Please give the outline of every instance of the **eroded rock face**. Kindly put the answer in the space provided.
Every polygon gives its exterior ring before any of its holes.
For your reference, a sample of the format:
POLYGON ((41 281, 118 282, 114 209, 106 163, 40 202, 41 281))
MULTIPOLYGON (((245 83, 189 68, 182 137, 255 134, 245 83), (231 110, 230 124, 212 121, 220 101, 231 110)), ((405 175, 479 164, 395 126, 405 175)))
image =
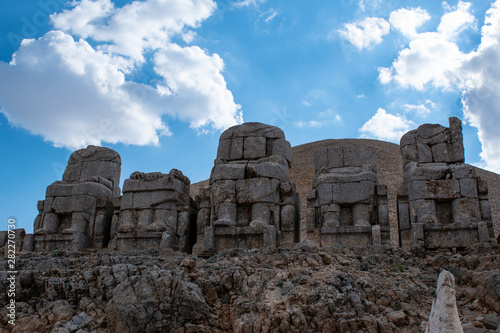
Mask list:
POLYGON ((464 164, 464 154, 461 123, 459 119, 452 117, 449 121, 449 128, 434 124, 425 124, 416 129, 405 134, 401 139, 400 145, 404 168, 403 188, 398 192, 398 207, 400 238, 401 246, 419 244, 428 248, 463 247, 474 243, 494 241, 494 236, 487 183, 476 176, 473 166, 464 164))
POLYGON ((200 209, 197 222, 198 241, 196 247, 196 253, 216 253, 225 248, 273 246, 297 242, 299 235, 299 201, 294 185, 289 179, 289 168, 292 161, 291 147, 280 128, 259 123, 246 123, 228 129, 221 135, 215 164, 210 177, 210 187, 200 193, 197 199, 200 209))
POLYGON ((119 207, 120 211, 116 225, 111 232, 112 240, 109 247, 120 250, 145 249, 149 248, 178 250, 185 252, 190 252, 196 236, 193 228, 195 228, 196 210, 189 194, 190 181, 180 170, 173 169, 167 175, 157 171, 152 173, 134 172, 124 183, 123 194, 119 207))
POLYGON ((93 146, 88 146, 87 148, 75 151, 70 157, 61 182, 57 181, 48 186, 45 200, 38 203, 39 214, 35 221, 34 251, 60 249, 81 249, 89 247, 101 248, 107 246, 113 211, 112 198, 120 195, 119 183, 121 166, 121 159, 118 153, 108 148, 93 146))
MULTIPOLYGON (((103 250, 89 252, 55 251, 43 253, 20 253, 17 262, 16 327, 9 326, 6 306, 9 300, 5 292, 0 295, 0 326, 8 332, 95 332, 102 333, 121 332, 352 332, 423 332, 428 320, 438 276, 443 267, 453 267, 456 273, 456 299, 462 320, 470 326, 486 324, 485 314, 495 314, 500 302, 494 298, 500 264, 500 253, 498 247, 479 244, 459 253, 443 252, 428 253, 421 257, 408 250, 385 247, 318 248, 301 245, 293 249, 273 249, 266 248, 225 250, 213 257, 206 259, 180 253, 165 256, 154 250, 126 252, 103 250)), ((10 281, 6 280, 7 260, 0 258, 0 289, 6 290, 10 281)))
POLYGON ((355 146, 346 146, 344 147, 333 147, 321 149, 315 152, 315 165, 316 173, 313 183, 313 189, 308 193, 307 228, 311 239, 324 246, 344 245, 348 246, 361 245, 380 245, 383 239, 385 244, 390 242, 389 216, 387 202, 387 188, 383 185, 379 185, 376 170, 376 161, 375 150, 369 147, 355 146))
POLYGON ((450 272, 443 270, 440 274, 438 279, 436 293, 436 300, 433 302, 428 324, 425 333, 459 333, 463 331, 456 304, 455 287, 455 277, 450 272))

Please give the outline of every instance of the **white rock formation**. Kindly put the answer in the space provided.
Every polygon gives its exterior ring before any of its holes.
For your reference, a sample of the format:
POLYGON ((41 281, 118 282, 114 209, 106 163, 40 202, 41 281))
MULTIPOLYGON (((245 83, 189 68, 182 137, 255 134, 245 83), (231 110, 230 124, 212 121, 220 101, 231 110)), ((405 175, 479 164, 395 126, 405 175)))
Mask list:
POLYGON ((438 279, 436 296, 436 300, 433 302, 430 315, 429 320, 425 333, 457 333, 464 332, 462 328, 456 304, 455 289, 455 278, 449 271, 443 270, 440 274, 438 279))

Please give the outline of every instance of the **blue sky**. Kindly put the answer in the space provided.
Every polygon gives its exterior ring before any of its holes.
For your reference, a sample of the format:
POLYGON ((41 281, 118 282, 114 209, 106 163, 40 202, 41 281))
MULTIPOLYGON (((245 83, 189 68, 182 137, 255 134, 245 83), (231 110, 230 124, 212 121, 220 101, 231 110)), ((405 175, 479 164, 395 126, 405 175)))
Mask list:
POLYGON ((449 115, 463 119, 466 162, 500 172, 500 98, 496 92, 500 90, 500 1, 415 1, 347 0, 343 1, 205 0, 150 0, 134 1, 88 0, 76 1, 52 0, 0 1, 0 115, 1 165, 0 212, 6 228, 8 217, 16 217, 19 226, 32 233, 37 201, 44 199, 46 186, 61 178, 70 153, 89 144, 98 144, 114 148, 122 157, 122 182, 134 171, 163 171, 178 168, 194 182, 208 178, 216 153, 219 134, 227 127, 246 121, 258 121, 281 127, 292 145, 332 138, 372 138, 398 143, 401 135, 423 123, 440 123, 446 126, 449 115))

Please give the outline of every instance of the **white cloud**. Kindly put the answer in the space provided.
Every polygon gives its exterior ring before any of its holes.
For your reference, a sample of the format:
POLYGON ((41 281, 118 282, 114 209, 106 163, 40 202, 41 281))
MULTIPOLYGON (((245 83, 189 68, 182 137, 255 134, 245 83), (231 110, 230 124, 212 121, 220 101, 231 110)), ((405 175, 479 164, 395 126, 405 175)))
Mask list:
POLYGON ((406 104, 404 105, 405 111, 405 113, 413 113, 418 116, 423 117, 427 116, 432 111, 428 108, 435 108, 435 103, 429 100, 428 100, 424 102, 426 103, 416 105, 412 104, 406 104))
POLYGON ((274 9, 272 8, 267 11, 259 15, 259 17, 265 21, 267 23, 271 21, 280 14, 274 9))
POLYGON ((399 142, 401 136, 410 130, 414 124, 414 123, 399 115, 394 115, 387 113, 383 108, 379 108, 374 116, 365 123, 360 130, 362 138, 371 138, 395 142, 399 142))
POLYGON ((430 86, 443 89, 459 89, 462 93, 462 101, 465 120, 478 129, 478 134, 482 147, 481 157, 486 168, 500 173, 500 130, 500 98, 497 93, 500 89, 500 0, 496 0, 485 15, 485 23, 481 29, 482 38, 477 50, 469 53, 461 52, 456 42, 462 31, 473 28, 476 20, 470 12, 472 4, 460 1, 457 6, 452 8, 443 3, 449 11, 442 16, 437 31, 418 34, 410 41, 408 48, 403 49, 390 68, 379 68, 379 80, 385 84, 393 82, 402 87, 412 87, 422 90, 430 86))
MULTIPOLYGON (((471 3, 459 1, 457 7, 454 8, 449 12, 442 16, 441 21, 437 29, 438 33, 443 36, 447 39, 452 39, 456 38, 459 33, 465 29, 474 27, 475 17, 469 12, 471 5, 471 3)), ((445 2, 444 4, 449 8, 448 4, 445 2)))
POLYGON ((125 82, 124 75, 114 64, 112 57, 101 52, 93 50, 89 44, 82 40, 75 42, 72 37, 59 31, 53 31, 38 40, 24 40, 15 55, 12 64, 0 63, 0 106, 10 123, 27 129, 34 134, 41 135, 44 139, 52 142, 57 146, 65 146, 73 149, 90 144, 100 144, 103 140, 111 143, 122 142, 129 144, 158 144, 158 135, 169 133, 168 129, 157 113, 142 108, 139 100, 135 99, 131 91, 144 88, 137 84, 125 82))
POLYGON ((311 127, 320 127, 342 122, 341 116, 336 112, 330 109, 326 109, 326 110, 316 113, 313 120, 305 121, 299 120, 294 122, 295 126, 300 128, 311 127))
POLYGON ((485 167, 493 171, 500 173, 500 129, 500 97, 498 93, 500 90, 500 1, 497 0, 486 13, 485 23, 481 30, 482 34, 482 39, 477 51, 470 53, 468 59, 464 62, 463 69, 463 82, 462 87, 464 91, 462 100, 466 119, 470 124, 478 129, 478 136, 482 146, 482 151, 481 156, 485 167))
POLYGON ((328 109, 324 111, 318 113, 318 119, 319 119, 324 123, 330 123, 335 122, 333 123, 338 123, 342 122, 342 119, 340 115, 336 112, 330 109, 328 109))
POLYGON ((221 72, 223 68, 223 60, 216 54, 211 56, 197 46, 181 47, 175 44, 170 44, 169 46, 156 53, 154 60, 156 72, 163 77, 169 89, 173 91, 173 95, 168 97, 169 105, 169 113, 173 113, 182 120, 190 122, 192 127, 197 128, 211 124, 218 129, 226 128, 243 121, 241 114, 237 112, 238 106, 234 104, 232 93, 226 88, 226 84, 221 72))
POLYGON ((339 31, 340 35, 360 50, 366 48, 370 48, 377 44, 381 43, 383 39, 383 36, 387 35, 390 31, 390 24, 382 18, 368 17, 363 20, 345 24, 343 29, 339 31))
POLYGON ((74 3, 74 8, 52 16, 55 26, 66 31, 51 31, 37 40, 24 40, 10 64, 0 62, 0 112, 4 113, 11 124, 24 128, 59 146, 65 146, 72 149, 101 142, 135 144, 159 144, 159 136, 172 134, 162 119, 170 117, 184 120, 201 133, 209 128, 222 129, 243 121, 240 106, 234 103, 232 94, 227 88, 222 72, 224 67, 223 60, 216 54, 210 54, 196 46, 182 47, 169 41, 172 36, 178 34, 187 41, 193 41, 194 32, 185 28, 198 26, 216 8, 212 0, 150 0, 133 2, 121 8, 115 8, 109 0, 83 1, 74 3), (126 74, 145 70, 149 68, 152 78, 157 79, 154 86, 128 81, 126 74), (71 34, 82 36, 81 40, 75 41, 71 34), (144 58, 145 51, 150 54, 149 61, 144 58), (93 48, 85 39, 93 40, 93 48))
POLYGON ((365 12, 366 8, 365 7, 364 2, 363 0, 359 0, 358 3, 359 9, 363 12, 365 12))
POLYGON ((424 23, 430 19, 430 15, 424 10, 419 7, 418 8, 406 9, 402 8, 391 12, 390 16, 389 21, 393 28, 400 31, 404 35, 408 37, 413 37, 417 35, 416 29, 424 23))
POLYGON ((427 84, 440 88, 449 89, 456 80, 456 73, 459 71, 465 56, 454 42, 449 41, 443 38, 440 34, 433 32, 421 33, 413 40, 409 43, 409 47, 401 51, 398 57, 393 63, 391 68, 379 68, 379 78, 382 83, 388 83, 392 80, 404 87, 413 87, 419 90, 423 90, 427 84))
POLYGON ((182 33, 186 28, 194 28, 211 15, 217 6, 213 0, 157 0, 135 1, 120 8, 114 7, 110 0, 82 0, 73 8, 51 16, 55 28, 83 38, 90 38, 98 42, 106 42, 99 47, 109 53, 115 53, 127 56, 137 61, 144 61, 143 52, 149 50, 155 50, 165 45, 173 35, 182 33))
POLYGON ((323 123, 315 120, 312 120, 308 121, 297 121, 296 120, 295 125, 300 128, 311 127, 322 127, 323 125, 323 123))
MULTIPOLYGON (((450 89, 457 81, 457 75, 460 71, 463 62, 466 56, 453 40, 460 32, 469 27, 475 18, 469 13, 470 3, 464 3, 460 1, 456 9, 442 16, 437 32, 429 32, 417 34, 411 23, 411 29, 403 33, 413 38, 410 42, 408 48, 403 49, 390 68, 379 68, 379 80, 385 84, 394 81, 404 87, 413 87, 422 91, 428 83, 437 88, 450 89)), ((404 16, 413 24, 418 21, 414 18, 420 15, 420 22, 425 18, 423 11, 419 14, 399 11, 391 13, 391 23, 402 20, 401 17, 396 20, 394 17, 404 16)), ((400 30, 403 22, 397 23, 395 27, 400 30)))
POLYGON ((258 7, 259 5, 260 4, 265 2, 267 0, 242 0, 233 4, 236 7, 243 7, 254 6, 258 7))

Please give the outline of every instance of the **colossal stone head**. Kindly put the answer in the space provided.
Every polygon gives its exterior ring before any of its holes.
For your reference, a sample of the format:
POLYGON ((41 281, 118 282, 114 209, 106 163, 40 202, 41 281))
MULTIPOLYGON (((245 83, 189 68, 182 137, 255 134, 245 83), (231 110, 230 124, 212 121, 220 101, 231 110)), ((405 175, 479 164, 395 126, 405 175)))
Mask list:
POLYGON ((292 153, 290 143, 286 140, 283 131, 277 127, 256 122, 251 122, 231 127, 222 134, 219 140, 219 145, 217 155, 217 160, 223 160, 226 162, 258 160, 259 159, 275 155, 283 157, 287 162, 290 167, 292 160, 292 153))
POLYGON ((400 141, 401 152, 404 166, 411 162, 424 163, 464 163, 464 152, 462 130, 461 121, 454 116, 449 119, 449 128, 436 124, 424 124, 420 126, 415 130, 410 131, 403 135, 400 141))
POLYGON ((87 148, 78 150, 71 154, 67 166, 63 175, 63 181, 69 183, 91 181, 103 183, 113 191, 113 196, 119 196, 120 192, 119 187, 121 168, 121 159, 119 154, 115 151, 109 148, 90 145, 87 148))

